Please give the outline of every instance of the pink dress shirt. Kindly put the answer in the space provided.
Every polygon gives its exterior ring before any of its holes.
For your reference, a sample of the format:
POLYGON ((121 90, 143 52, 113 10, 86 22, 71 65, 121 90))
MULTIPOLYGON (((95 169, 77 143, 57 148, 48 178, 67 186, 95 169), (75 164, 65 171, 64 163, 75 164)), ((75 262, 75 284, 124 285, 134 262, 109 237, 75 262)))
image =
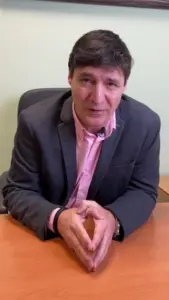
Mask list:
MULTIPOLYGON (((66 206, 68 208, 74 207, 78 207, 82 200, 86 200, 90 184, 97 164, 101 149, 103 141, 111 135, 113 130, 116 129, 116 118, 115 111, 112 117, 107 124, 105 129, 105 134, 98 136, 94 134, 89 132, 83 127, 78 118, 75 112, 74 107, 74 103, 72 103, 73 117, 74 117, 76 134, 77 143, 76 147, 77 165, 77 178, 74 190, 66 206)), ((56 208, 50 216, 48 224, 48 228, 53 232, 53 222, 55 215, 60 208, 56 208)))

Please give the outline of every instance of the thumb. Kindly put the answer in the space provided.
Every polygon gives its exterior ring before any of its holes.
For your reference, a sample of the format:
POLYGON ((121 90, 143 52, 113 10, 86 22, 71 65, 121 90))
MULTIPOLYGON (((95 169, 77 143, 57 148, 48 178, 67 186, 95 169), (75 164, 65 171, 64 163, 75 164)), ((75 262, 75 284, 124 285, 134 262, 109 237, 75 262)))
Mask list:
POLYGON ((88 209, 89 205, 88 207, 87 201, 83 200, 85 201, 82 201, 82 202, 78 208, 77 207, 76 213, 79 214, 85 214, 87 209, 88 209))
POLYGON ((90 207, 86 209, 86 215, 87 217, 91 217, 95 219, 96 220, 100 220, 104 219, 100 211, 95 207, 90 207))

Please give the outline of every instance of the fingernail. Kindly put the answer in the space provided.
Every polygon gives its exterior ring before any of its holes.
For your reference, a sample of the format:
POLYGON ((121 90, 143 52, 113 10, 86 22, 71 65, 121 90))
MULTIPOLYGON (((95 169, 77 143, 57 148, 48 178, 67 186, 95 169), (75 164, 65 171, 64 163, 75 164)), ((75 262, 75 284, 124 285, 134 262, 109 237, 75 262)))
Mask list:
POLYGON ((93 267, 88 267, 88 271, 90 272, 94 272, 94 267, 92 266, 93 267))
POLYGON ((93 263, 92 260, 88 260, 88 271, 91 271, 93 267, 93 263))
POLYGON ((96 270, 94 266, 93 265, 90 271, 92 272, 96 272, 94 271, 96 270))
POLYGON ((94 249, 92 245, 88 245, 88 250, 92 252, 94 251, 94 249))
POLYGON ((95 245, 91 245, 91 251, 94 252, 95 252, 96 248, 96 246, 95 245))

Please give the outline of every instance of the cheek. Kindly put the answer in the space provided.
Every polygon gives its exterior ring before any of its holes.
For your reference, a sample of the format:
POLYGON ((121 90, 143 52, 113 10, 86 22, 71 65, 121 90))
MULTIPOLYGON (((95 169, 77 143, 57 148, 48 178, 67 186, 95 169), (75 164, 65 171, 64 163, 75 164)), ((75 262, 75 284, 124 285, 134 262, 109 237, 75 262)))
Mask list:
POLYGON ((118 90, 116 91, 115 91, 109 95, 108 99, 109 107, 111 107, 112 110, 115 110, 118 106, 120 103, 123 91, 122 93, 121 89, 120 91, 118 90))
POLYGON ((119 97, 118 95, 114 101, 113 106, 114 104, 114 109, 118 109, 116 108, 118 107, 121 100, 121 94, 119 97))
POLYGON ((79 103, 86 100, 86 99, 88 95, 88 94, 87 90, 81 87, 76 88, 73 92, 72 90, 72 93, 74 101, 79 103))

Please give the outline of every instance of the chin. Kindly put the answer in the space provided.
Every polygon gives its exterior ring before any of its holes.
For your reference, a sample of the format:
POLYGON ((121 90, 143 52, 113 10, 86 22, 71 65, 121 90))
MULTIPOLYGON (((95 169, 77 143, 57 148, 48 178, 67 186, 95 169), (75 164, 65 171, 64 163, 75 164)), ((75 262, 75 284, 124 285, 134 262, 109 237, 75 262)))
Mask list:
POLYGON ((83 123, 84 127, 88 128, 92 128, 98 130, 102 127, 106 126, 105 125, 105 124, 104 120, 103 120, 99 118, 95 118, 87 117, 85 118, 83 123))
POLYGON ((88 131, 92 132, 96 132, 99 131, 103 126, 104 128, 104 125, 100 123, 95 122, 93 123, 89 123, 84 126, 86 127, 88 131))

